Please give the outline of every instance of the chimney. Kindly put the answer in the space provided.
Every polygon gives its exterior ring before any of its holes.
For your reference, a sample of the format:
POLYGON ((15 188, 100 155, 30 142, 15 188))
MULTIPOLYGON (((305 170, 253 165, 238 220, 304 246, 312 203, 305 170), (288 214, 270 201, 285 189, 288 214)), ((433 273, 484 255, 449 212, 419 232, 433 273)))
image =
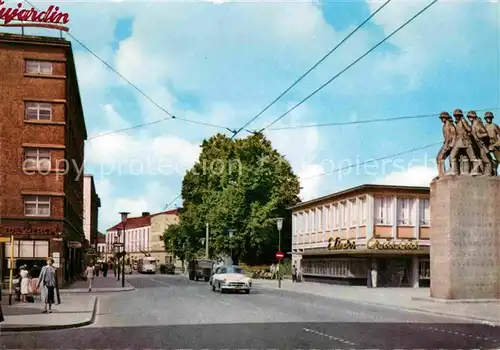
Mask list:
POLYGON ((145 217, 150 215, 150 212, 142 212, 142 217, 145 217))

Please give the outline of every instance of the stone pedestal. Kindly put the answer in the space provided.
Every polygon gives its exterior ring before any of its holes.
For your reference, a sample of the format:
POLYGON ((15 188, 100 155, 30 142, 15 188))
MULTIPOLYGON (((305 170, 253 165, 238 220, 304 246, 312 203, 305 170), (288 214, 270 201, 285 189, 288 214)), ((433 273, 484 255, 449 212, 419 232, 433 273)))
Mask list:
POLYGON ((500 177, 447 176, 432 182, 430 191, 431 195, 430 203, 431 211, 431 242, 430 253, 431 297, 442 299, 500 299, 500 177))

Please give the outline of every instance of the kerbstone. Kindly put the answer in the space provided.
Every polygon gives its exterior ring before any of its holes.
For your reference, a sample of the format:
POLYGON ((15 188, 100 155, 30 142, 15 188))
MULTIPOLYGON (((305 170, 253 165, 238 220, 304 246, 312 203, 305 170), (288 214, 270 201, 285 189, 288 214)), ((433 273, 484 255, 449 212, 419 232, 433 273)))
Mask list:
POLYGON ((431 182, 431 222, 432 228, 430 253, 431 259, 431 297, 442 299, 500 299, 500 177, 447 176, 431 182))

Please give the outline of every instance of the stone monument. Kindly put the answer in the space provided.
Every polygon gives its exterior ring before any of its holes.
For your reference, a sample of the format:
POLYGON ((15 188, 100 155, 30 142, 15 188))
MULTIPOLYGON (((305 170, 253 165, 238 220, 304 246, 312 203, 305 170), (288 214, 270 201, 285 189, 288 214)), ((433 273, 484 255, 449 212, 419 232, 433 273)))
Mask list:
POLYGON ((500 128, 492 122, 493 115, 490 111, 485 114, 486 126, 473 110, 466 115, 471 124, 465 119, 461 110, 457 109, 453 112, 454 121, 447 111, 440 114, 440 118, 443 124, 443 145, 437 156, 439 175, 432 181, 430 190, 431 224, 432 229, 430 253, 431 298, 452 300, 479 299, 500 299, 500 179, 497 175, 497 169, 500 159, 500 128), (448 174, 446 170, 446 158, 450 159, 448 174))

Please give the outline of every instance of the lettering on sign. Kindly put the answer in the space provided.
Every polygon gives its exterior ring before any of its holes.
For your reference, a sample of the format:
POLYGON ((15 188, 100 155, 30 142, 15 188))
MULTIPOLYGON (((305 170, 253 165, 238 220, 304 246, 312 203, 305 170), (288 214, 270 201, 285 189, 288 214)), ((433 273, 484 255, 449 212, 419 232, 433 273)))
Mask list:
POLYGON ((356 245, 355 242, 348 240, 350 239, 344 240, 343 240, 338 237, 334 238, 333 237, 328 240, 328 250, 352 250, 356 249, 356 245))
POLYGON ((418 240, 410 239, 402 241, 394 241, 390 238, 383 240, 379 240, 372 237, 367 243, 367 248, 377 250, 419 250, 419 244, 418 240))
POLYGON ((66 32, 70 30, 66 25, 69 21, 69 13, 60 12, 59 6, 51 5, 43 11, 39 11, 34 8, 28 9, 23 7, 23 3, 18 3, 16 7, 5 7, 5 0, 0 0, 0 26, 11 27, 38 27, 61 30, 66 32))
POLYGON ((58 230, 56 225, 46 228, 35 228, 27 227, 23 228, 15 227, 6 227, 2 225, 0 225, 0 235, 26 235, 30 234, 43 235, 52 235, 57 234, 58 230))

